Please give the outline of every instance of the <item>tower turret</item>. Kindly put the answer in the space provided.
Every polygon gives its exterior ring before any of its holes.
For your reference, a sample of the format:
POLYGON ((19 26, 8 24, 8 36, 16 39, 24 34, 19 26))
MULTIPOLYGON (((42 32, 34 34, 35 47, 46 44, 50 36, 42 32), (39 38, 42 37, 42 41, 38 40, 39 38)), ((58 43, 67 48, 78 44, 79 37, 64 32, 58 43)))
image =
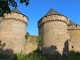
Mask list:
POLYGON ((53 9, 51 8, 45 16, 41 18, 38 22, 39 34, 40 36, 41 34, 42 44, 42 53, 45 54, 47 53, 52 55, 56 53, 56 51, 60 53, 61 54, 62 54, 65 47, 65 44, 67 40, 67 24, 69 23, 69 19, 65 16, 59 13, 53 9))
POLYGON ((70 20, 70 24, 68 24, 68 29, 70 36, 70 42, 69 46, 70 44, 69 49, 71 51, 80 52, 80 47, 79 49, 80 45, 79 42, 80 44, 80 25, 77 24, 71 21, 70 20))
POLYGON ((25 50, 25 45, 26 41, 25 43, 26 39, 25 41, 26 27, 28 19, 25 15, 24 15, 16 8, 15 8, 9 13, 5 13, 3 18, 2 19, 1 23, 2 23, 1 27, 0 36, 0 41, 1 39, 3 43, 4 42, 6 44, 5 48, 7 49, 11 49, 15 52, 13 53, 21 52, 21 50, 24 54, 25 50))

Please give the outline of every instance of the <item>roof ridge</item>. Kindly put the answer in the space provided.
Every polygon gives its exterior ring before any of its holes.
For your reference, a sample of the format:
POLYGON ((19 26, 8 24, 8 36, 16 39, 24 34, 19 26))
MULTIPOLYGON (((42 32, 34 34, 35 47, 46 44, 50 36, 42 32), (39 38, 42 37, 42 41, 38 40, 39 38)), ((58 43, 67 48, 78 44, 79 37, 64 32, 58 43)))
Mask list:
POLYGON ((11 13, 15 13, 22 14, 22 15, 27 17, 29 21, 29 18, 25 15, 20 12, 17 8, 13 8, 15 9, 11 10, 11 13))
POLYGON ((16 8, 15 8, 10 12, 14 13, 23 14, 16 8))
POLYGON ((69 25, 68 23, 69 27, 71 25, 80 25, 76 23, 71 20, 70 21, 69 25))
POLYGON ((59 15, 63 15, 61 14, 52 8, 50 8, 50 10, 43 16, 53 15, 57 15, 55 14, 59 15))

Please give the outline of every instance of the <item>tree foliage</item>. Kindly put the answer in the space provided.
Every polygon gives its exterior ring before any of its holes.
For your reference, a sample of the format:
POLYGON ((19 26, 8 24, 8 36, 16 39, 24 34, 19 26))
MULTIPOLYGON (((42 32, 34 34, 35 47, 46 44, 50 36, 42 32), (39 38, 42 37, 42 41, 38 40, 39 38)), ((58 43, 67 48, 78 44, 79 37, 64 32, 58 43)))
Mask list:
POLYGON ((39 43, 41 43, 41 36, 37 36, 36 38, 36 42, 39 43))
MULTIPOLYGON (((8 13, 12 10, 10 10, 10 6, 15 7, 17 7, 17 4, 18 0, 0 0, 0 16, 3 16, 4 13, 8 13)), ((19 0, 20 3, 25 3, 26 7, 29 3, 29 0, 19 0)))

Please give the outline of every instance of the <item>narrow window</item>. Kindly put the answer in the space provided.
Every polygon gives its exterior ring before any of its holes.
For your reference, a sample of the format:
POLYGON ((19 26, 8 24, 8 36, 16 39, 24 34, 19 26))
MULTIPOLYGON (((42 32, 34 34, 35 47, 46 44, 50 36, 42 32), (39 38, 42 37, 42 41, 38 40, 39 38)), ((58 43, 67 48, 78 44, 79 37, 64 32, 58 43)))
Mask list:
POLYGON ((73 45, 72 48, 74 48, 73 45))
POLYGON ((70 40, 71 42, 71 39, 70 40))

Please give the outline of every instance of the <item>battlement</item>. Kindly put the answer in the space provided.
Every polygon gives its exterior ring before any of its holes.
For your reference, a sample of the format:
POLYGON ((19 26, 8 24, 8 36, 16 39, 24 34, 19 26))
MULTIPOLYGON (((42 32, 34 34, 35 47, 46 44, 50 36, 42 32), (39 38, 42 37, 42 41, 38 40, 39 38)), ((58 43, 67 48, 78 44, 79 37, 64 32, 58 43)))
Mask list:
POLYGON ((51 16, 46 16, 40 19, 40 21, 38 23, 38 27, 46 23, 53 22, 63 22, 67 24, 69 24, 70 23, 68 18, 64 17, 66 16, 56 15, 49 15, 51 16))
POLYGON ((80 30, 80 25, 70 25, 72 26, 68 26, 68 30, 80 30))
POLYGON ((13 13, 5 13, 3 18, 3 22, 5 20, 11 20, 11 19, 23 22, 23 23, 27 24, 27 22, 28 18, 25 16, 21 14, 13 13))

